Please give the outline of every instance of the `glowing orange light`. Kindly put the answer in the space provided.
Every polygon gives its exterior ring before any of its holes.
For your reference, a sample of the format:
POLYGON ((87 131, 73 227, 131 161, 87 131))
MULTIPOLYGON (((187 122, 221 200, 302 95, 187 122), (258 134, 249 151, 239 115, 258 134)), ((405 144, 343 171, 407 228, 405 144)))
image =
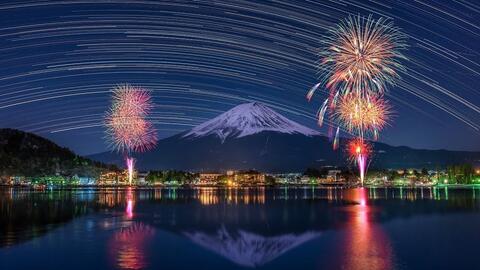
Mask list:
POLYGON ((355 133, 361 136, 365 134, 373 134, 376 140, 376 134, 384 128, 388 123, 391 113, 391 108, 388 102, 384 100, 381 96, 372 95, 364 97, 354 93, 351 93, 340 98, 336 109, 333 113, 333 119, 350 132, 355 133))

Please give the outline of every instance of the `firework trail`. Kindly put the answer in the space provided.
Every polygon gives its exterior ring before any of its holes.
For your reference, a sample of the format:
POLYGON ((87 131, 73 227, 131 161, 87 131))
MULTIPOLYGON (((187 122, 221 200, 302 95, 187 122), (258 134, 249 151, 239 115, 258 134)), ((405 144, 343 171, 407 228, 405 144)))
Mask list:
POLYGON ((149 150, 154 147, 157 141, 157 133, 153 126, 147 119, 148 114, 153 109, 153 104, 151 99, 150 92, 144 89, 132 86, 127 84, 116 86, 113 91, 112 105, 105 118, 105 125, 107 129, 107 138, 110 148, 115 151, 121 152, 125 155, 128 171, 129 184, 131 184, 133 177, 134 163, 134 159, 128 156, 133 152, 143 152, 149 150))
POLYGON ((372 150, 372 146, 360 138, 356 138, 349 141, 347 148, 348 154, 353 163, 356 163, 359 169, 361 183, 363 187, 363 185, 366 172, 368 163, 367 162, 371 154, 372 150))
POLYGON ((321 108, 318 113, 318 125, 320 126, 324 125, 323 124, 325 113, 327 109, 328 100, 329 99, 325 100, 321 108))
POLYGON ((134 165, 135 161, 134 158, 130 157, 126 157, 126 161, 127 169, 128 174, 129 184, 131 184, 133 178, 134 170, 134 165))
POLYGON ((339 143, 339 127, 337 127, 335 134, 335 135, 333 143, 333 148, 334 150, 338 149, 339 143))
POLYGON ((315 85, 308 91, 307 96, 308 101, 310 101, 313 96, 315 92, 321 85, 321 83, 318 83, 315 85))

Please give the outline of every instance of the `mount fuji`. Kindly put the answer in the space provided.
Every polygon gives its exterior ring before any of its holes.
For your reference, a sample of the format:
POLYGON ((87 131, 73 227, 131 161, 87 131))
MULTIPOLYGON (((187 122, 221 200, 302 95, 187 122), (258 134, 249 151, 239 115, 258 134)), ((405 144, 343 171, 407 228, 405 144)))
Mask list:
POLYGON ((279 114, 261 103, 254 102, 239 105, 228 111, 190 130, 182 137, 202 137, 210 135, 218 136, 223 143, 228 138, 239 138, 267 131, 276 132, 286 134, 301 134, 307 136, 311 136, 320 135, 320 133, 294 122, 279 114))
MULTIPOLYGON (((331 141, 325 136, 316 131, 288 119, 261 103, 255 102, 239 105, 226 112, 187 131, 159 141, 154 150, 134 156, 137 160, 137 167, 141 170, 160 170, 167 169, 197 171, 205 171, 246 170, 252 169, 266 172, 301 172, 310 167, 333 166, 346 166, 346 158, 343 149, 333 151, 331 141)), ((374 143, 375 156, 370 162, 370 167, 385 168, 434 168, 457 163, 478 163, 480 159, 480 153, 474 152, 438 150, 420 150, 407 147, 395 147, 380 143, 374 143)), ((104 152, 89 157, 95 160, 123 166, 124 162, 123 157, 114 153, 104 152)), ((340 145, 344 145, 344 140, 340 138, 340 145)))

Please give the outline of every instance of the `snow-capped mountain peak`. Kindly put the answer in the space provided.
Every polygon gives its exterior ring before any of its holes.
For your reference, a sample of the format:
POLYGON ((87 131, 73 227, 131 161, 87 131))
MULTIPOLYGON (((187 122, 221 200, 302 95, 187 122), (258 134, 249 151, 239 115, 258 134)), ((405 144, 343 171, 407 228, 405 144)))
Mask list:
POLYGON ((224 113, 208 121, 203 123, 187 132, 183 137, 201 137, 211 135, 216 135, 223 141, 228 137, 239 138, 265 131, 271 131, 290 134, 302 134, 308 136, 319 135, 318 132, 290 120, 261 103, 253 102, 239 105, 224 113))

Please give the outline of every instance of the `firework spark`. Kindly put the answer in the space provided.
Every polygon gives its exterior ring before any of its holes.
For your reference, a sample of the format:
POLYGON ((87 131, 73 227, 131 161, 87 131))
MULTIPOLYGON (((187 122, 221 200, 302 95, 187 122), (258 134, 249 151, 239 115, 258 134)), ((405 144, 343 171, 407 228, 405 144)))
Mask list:
POLYGON ((335 133, 335 135, 333 143, 333 148, 334 150, 338 149, 339 141, 339 130, 340 130, 338 126, 335 133))
POLYGON ((110 143, 110 147, 118 152, 128 153, 131 152, 142 152, 151 149, 155 144, 157 140, 157 134, 153 126, 146 118, 153 107, 149 91, 126 84, 116 87, 113 91, 113 100, 111 108, 106 117, 107 137, 110 143))
POLYGON ((350 94, 342 96, 339 101, 336 109, 333 113, 332 118, 338 123, 344 127, 351 133, 357 135, 362 138, 368 133, 373 135, 376 140, 378 136, 378 132, 382 130, 388 122, 391 112, 391 108, 388 102, 384 100, 381 96, 369 96, 363 98, 354 93, 350 93, 350 94))
POLYGON ((320 52, 321 62, 320 70, 321 72, 321 82, 329 89, 334 92, 340 91, 343 95, 355 91, 358 95, 383 93, 388 85, 394 85, 396 80, 399 78, 398 70, 405 70, 400 60, 405 59, 401 51, 406 48, 405 42, 406 38, 392 22, 382 18, 375 20, 371 16, 365 17, 357 16, 346 19, 330 30, 330 34, 322 42, 324 49, 320 52))
POLYGON ((360 174, 361 184, 363 185, 368 163, 367 164, 368 159, 371 154, 372 150, 372 146, 360 138, 356 138, 349 141, 347 149, 348 150, 348 154, 351 160, 356 163, 359 169, 360 174))
POLYGON ((388 86, 393 86, 400 76, 398 72, 405 69, 402 63, 405 58, 402 52, 406 47, 406 38, 397 27, 393 27, 393 22, 383 18, 376 20, 370 16, 366 17, 358 16, 351 16, 330 29, 329 34, 325 39, 321 41, 322 48, 319 54, 320 58, 320 82, 313 86, 307 93, 307 99, 310 100, 318 89, 325 88, 329 91, 328 97, 323 103, 317 115, 319 125, 322 125, 327 114, 333 124, 343 128, 352 134, 363 139, 365 135, 372 135, 376 141, 380 130, 387 124, 390 114, 390 105, 384 100, 383 95, 388 86))

